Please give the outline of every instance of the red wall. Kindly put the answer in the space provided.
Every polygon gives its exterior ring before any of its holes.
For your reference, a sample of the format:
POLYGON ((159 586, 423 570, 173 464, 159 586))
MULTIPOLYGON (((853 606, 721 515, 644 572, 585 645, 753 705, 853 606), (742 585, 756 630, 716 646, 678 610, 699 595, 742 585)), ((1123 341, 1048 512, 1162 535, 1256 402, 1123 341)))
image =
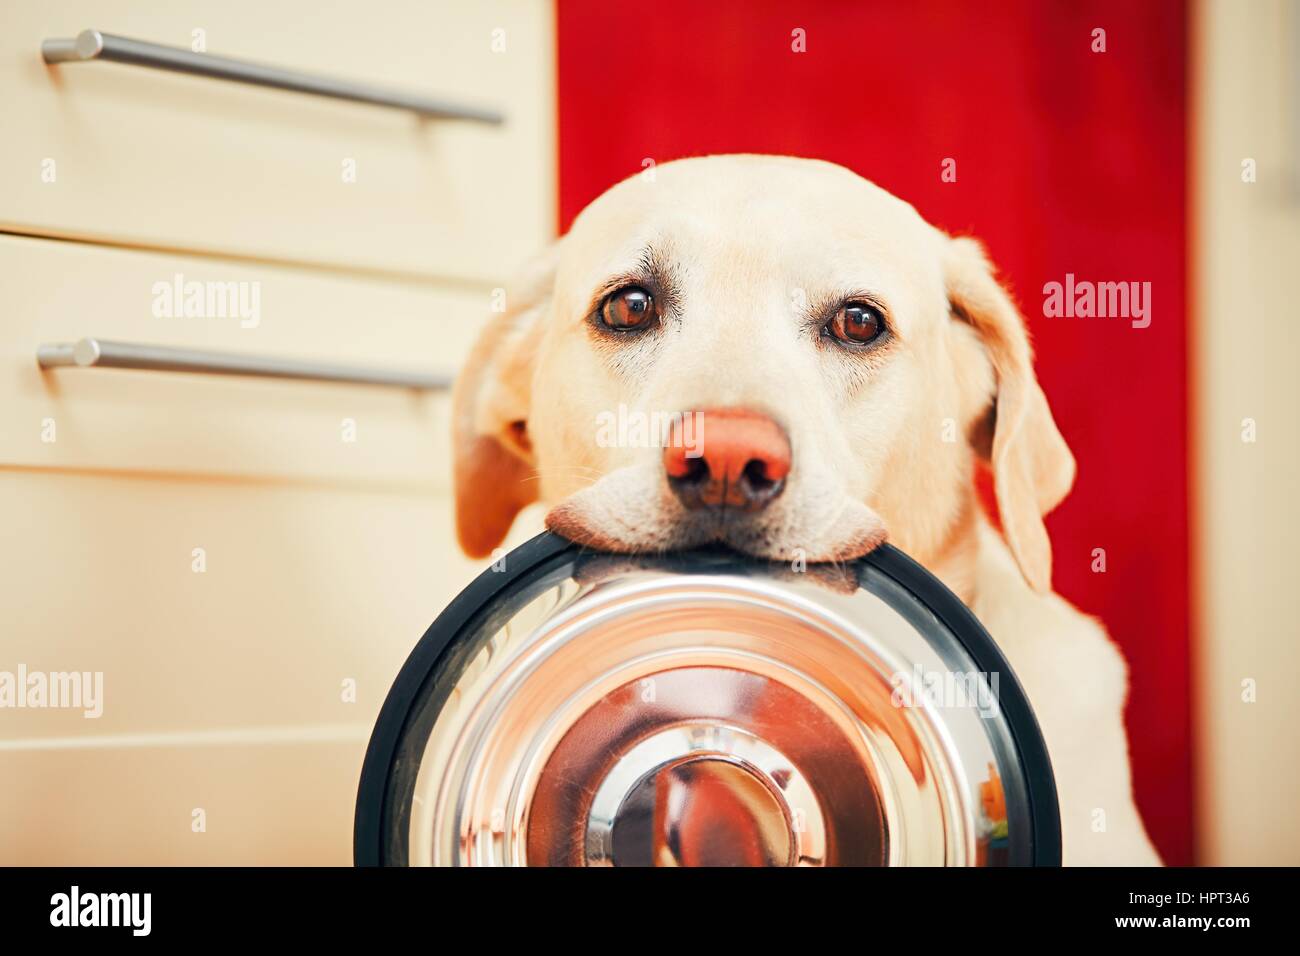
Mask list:
POLYGON ((1048 521, 1054 542, 1057 591, 1103 620, 1131 663, 1131 696, 1127 715, 1139 805, 1167 863, 1192 862, 1189 690, 1185 260, 1186 10, 1175 1, 1048 3, 1041 0, 872 2, 702 2, 612 3, 607 0, 560 0, 558 18, 561 228, 607 186, 641 169, 642 159, 742 151, 792 154, 838 161, 913 203, 930 222, 982 238, 1023 306, 1038 350, 1038 374, 1080 467, 1075 491, 1048 521), (1041 288, 1069 271, 1079 279, 1152 282, 1153 324, 1139 331, 1121 320, 1043 318, 1041 288), (943 158, 957 160, 957 183, 940 181, 943 158), (1107 573, 1091 572, 1093 548, 1106 549, 1107 573), (791 52, 791 30, 806 31, 807 53, 791 52), (1105 28, 1107 52, 1093 54, 1091 31, 1105 28))

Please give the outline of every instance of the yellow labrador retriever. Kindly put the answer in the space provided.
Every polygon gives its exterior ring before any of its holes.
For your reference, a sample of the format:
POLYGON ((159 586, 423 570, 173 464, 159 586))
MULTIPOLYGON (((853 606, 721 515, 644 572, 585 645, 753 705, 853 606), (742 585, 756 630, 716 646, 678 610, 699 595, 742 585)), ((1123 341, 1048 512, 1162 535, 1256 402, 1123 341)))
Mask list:
POLYGON ((1037 712, 1057 775, 1066 864, 1158 864, 1133 801, 1124 724, 1126 665, 1100 625, 1051 592, 1051 549, 1041 518, 1069 492, 1076 468, 1034 375, 1024 323, 974 241, 940 233, 907 204, 840 166, 804 159, 740 155, 670 162, 615 186, 590 205, 527 279, 507 291, 509 308, 483 332, 454 393, 458 533, 468 554, 484 556, 502 541, 519 510, 538 499, 548 505, 547 525, 568 538, 614 552, 651 552, 717 541, 756 556, 787 561, 835 561, 860 556, 887 537, 935 573, 971 606, 1007 654, 1037 712), (978 504, 972 478, 978 457, 991 466, 1003 531, 995 531, 978 504), (613 417, 641 427, 610 428, 613 417))

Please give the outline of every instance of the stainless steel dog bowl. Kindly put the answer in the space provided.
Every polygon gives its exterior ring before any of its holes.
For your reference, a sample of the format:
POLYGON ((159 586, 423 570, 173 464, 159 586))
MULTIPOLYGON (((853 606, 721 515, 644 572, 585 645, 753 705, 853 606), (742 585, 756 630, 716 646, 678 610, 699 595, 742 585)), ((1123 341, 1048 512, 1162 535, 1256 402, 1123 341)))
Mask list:
POLYGON ((546 533, 513 552, 469 586, 432 625, 403 667, 382 710, 365 759, 356 815, 355 858, 360 865, 615 866, 664 865, 1048 865, 1060 863, 1059 818, 1051 769, 1035 719, 1005 659, 966 607, 918 565, 888 545, 847 566, 772 566, 720 551, 634 558, 585 552, 546 533))

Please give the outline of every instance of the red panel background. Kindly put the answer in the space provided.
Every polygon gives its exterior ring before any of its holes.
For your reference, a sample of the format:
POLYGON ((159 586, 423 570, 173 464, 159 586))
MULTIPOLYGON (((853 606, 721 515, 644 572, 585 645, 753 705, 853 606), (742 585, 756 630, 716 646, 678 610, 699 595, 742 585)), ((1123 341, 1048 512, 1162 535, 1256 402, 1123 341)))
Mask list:
POLYGON ((1081 468, 1074 492, 1048 521, 1054 543, 1057 591, 1103 620, 1131 663, 1131 696, 1127 715, 1139 803, 1155 842, 1171 865, 1192 862, 1188 605, 1188 479, 1185 284, 1186 10, 1181 2, 894 2, 703 2, 611 3, 607 0, 560 0, 558 17, 561 228, 607 186, 640 170, 642 160, 745 150, 815 157, 842 163, 909 201, 932 223, 982 238, 1026 311, 1038 354, 1038 373, 1081 468), (1042 318, 1041 288, 1069 271, 1082 280, 1152 282, 1153 322, 1141 331, 1120 320, 1042 318), (940 182, 943 158, 957 159, 957 183, 940 182), (1107 573, 1090 571, 1094 547, 1107 550, 1107 573), (1091 31, 1106 29, 1107 53, 1091 53, 1091 31), (807 53, 791 52, 791 30, 806 30, 807 53))

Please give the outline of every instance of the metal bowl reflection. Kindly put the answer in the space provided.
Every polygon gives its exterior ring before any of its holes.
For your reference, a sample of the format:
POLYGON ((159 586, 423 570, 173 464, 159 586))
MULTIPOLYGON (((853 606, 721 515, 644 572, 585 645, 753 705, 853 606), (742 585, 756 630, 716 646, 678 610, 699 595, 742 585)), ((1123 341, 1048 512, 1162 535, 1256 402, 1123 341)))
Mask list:
POLYGON ((358 804, 355 854, 359 863, 425 865, 682 866, 991 865, 1059 862, 1059 825, 1050 768, 1035 721, 1004 659, 966 608, 934 579, 895 549, 883 548, 852 565, 800 573, 718 551, 638 559, 589 554, 545 534, 506 557, 503 570, 485 572, 430 628, 394 685, 370 744, 358 804))

